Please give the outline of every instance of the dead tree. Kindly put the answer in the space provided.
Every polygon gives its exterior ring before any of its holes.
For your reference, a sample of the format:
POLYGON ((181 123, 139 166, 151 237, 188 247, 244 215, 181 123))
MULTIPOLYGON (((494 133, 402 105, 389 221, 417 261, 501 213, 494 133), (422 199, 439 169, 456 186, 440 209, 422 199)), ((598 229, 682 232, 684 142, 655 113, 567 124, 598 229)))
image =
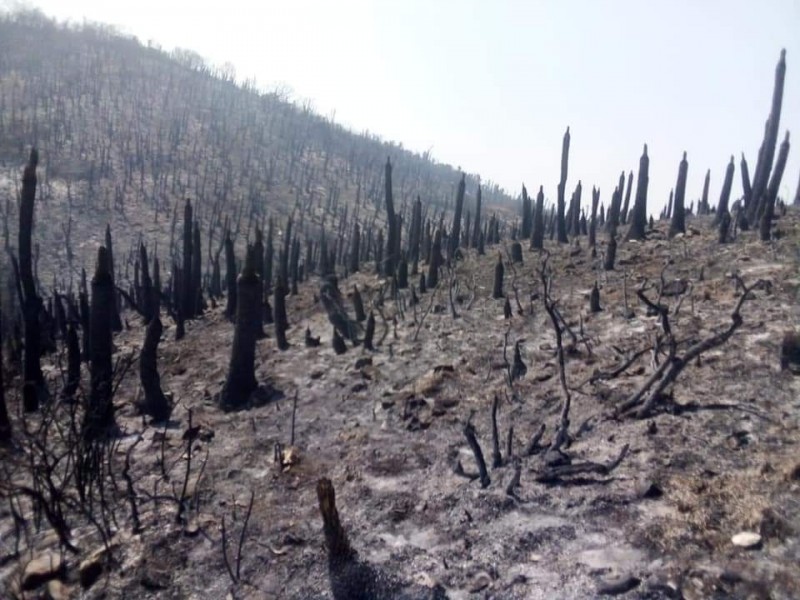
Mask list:
POLYGON ((19 285, 22 292, 21 301, 24 319, 24 371, 23 404, 25 412, 32 412, 38 409, 41 401, 45 400, 49 395, 40 365, 41 346, 40 313, 42 309, 42 302, 37 293, 32 264, 32 235, 34 223, 34 210, 37 181, 36 169, 38 164, 38 151, 34 148, 30 152, 29 160, 24 170, 20 200, 18 249, 19 255, 19 285))
POLYGON ((448 257, 447 255, 448 264, 452 266, 456 258, 460 243, 461 229, 461 224, 466 184, 465 181, 465 174, 463 173, 458 185, 454 213, 453 222, 448 243, 448 257))
POLYGON ((734 158, 732 155, 730 161, 727 167, 719 200, 713 222, 713 226, 719 226, 724 214, 728 214, 728 219, 730 219, 729 208, 729 201, 735 169, 734 158))
POLYGON ((113 401, 113 365, 112 361, 113 349, 112 331, 113 307, 115 301, 114 286, 111 274, 108 254, 105 247, 101 246, 98 251, 96 270, 91 285, 90 332, 91 336, 90 349, 90 393, 84 419, 83 434, 84 440, 89 442, 107 437, 116 428, 113 401))
POLYGON ((274 287, 274 315, 276 343, 279 349, 283 351, 288 350, 289 346, 286 335, 289 325, 287 317, 285 300, 287 293, 282 277, 278 274, 274 287))
POLYGON ((157 351, 161 336, 163 332, 163 327, 159 315, 155 314, 151 319, 147 327, 143 344, 139 357, 140 369, 140 380, 144 393, 144 400, 140 408, 142 413, 150 416, 154 422, 164 422, 168 420, 172 411, 172 403, 162 390, 157 364, 157 351))
POLYGON ((193 318, 196 299, 193 287, 192 269, 193 263, 192 259, 193 247, 193 214, 191 202, 187 197, 184 208, 184 219, 182 267, 182 285, 180 303, 182 315, 184 319, 189 319, 193 318))
MULTIPOLYGON (((112 283, 116 288, 115 265, 113 241, 110 227, 107 223, 105 233, 105 247, 107 251, 112 283)), ((115 294, 112 317, 112 332, 119 332, 123 330, 116 293, 115 294)))
MULTIPOLYGON (((631 217, 631 221, 627 236, 627 240, 644 240, 647 223, 647 194, 649 179, 649 159, 647 153, 647 146, 645 143, 642 155, 640 159, 639 170, 637 178, 637 191, 631 217)), ((629 185, 628 194, 630 194, 630 178, 629 185)), ((626 195, 626 206, 628 201, 626 195)))
POLYGON ((536 200, 533 219, 530 249, 543 249, 544 235, 544 197, 543 188, 541 185, 536 200))
POLYGON ((765 131, 753 179, 750 201, 746 206, 748 221, 752 224, 763 215, 767 200, 767 190, 778 140, 786 66, 785 58, 786 52, 783 48, 775 71, 773 93, 769 117, 766 123, 765 131))
POLYGON ((250 246, 247 251, 244 267, 237 280, 238 298, 233 342, 227 379, 220 396, 220 405, 226 409, 237 409, 246 405, 251 395, 257 388, 255 373, 255 353, 261 315, 262 284, 255 268, 254 248, 250 246))
POLYGON ((557 190, 557 214, 556 218, 557 240, 560 243, 568 243, 566 227, 565 210, 565 192, 568 170, 568 160, 570 140, 569 126, 563 137, 562 145, 561 166, 561 175, 557 190))
POLYGON ((0 307, 0 444, 6 444, 11 438, 12 433, 11 424, 5 398, 3 348, 4 344, 2 311, 2 307, 0 307))
POLYGON ((498 299, 503 297, 503 282, 505 269, 503 264, 502 255, 498 253, 498 260, 495 266, 494 273, 493 295, 492 295, 493 299, 498 299))
POLYGON ((356 320, 358 322, 363 322, 367 319, 365 312, 363 300, 358 288, 354 283, 353 290, 353 303, 356 320))
POLYGON ((388 156, 385 168, 385 204, 388 233, 382 273, 387 277, 393 277, 395 270, 397 257, 395 254, 398 244, 400 234, 394 206, 392 184, 392 166, 388 156))
POLYGON ((472 248, 478 248, 479 243, 481 236, 481 204, 482 200, 481 195, 482 194, 480 185, 478 185, 476 195, 476 202, 475 217, 473 225, 473 231, 470 239, 472 248))
POLYGON ((685 233, 685 207, 684 203, 688 164, 685 151, 679 166, 679 171, 675 190, 672 217, 669 230, 669 237, 672 238, 680 233, 685 233))
POLYGON ((600 305, 600 295, 597 281, 595 281, 592 290, 590 294, 590 312, 595 313, 600 312, 602 309, 600 305))
POLYGON ((772 223, 777 197, 778 190, 788 157, 789 147, 789 132, 787 131, 784 140, 781 145, 778 156, 763 202, 763 209, 760 216, 760 239, 765 242, 770 240, 772 223))
POLYGON ((438 285, 439 275, 439 271, 444 261, 441 253, 442 239, 442 234, 440 229, 437 229, 436 233, 435 233, 431 250, 431 255, 429 260, 427 282, 427 288, 434 288, 438 285))
POLYGON ((659 315, 665 340, 663 344, 667 346, 668 356, 642 386, 629 399, 619 406, 616 411, 618 415, 633 414, 638 418, 649 417, 659 402, 663 400, 663 393, 669 385, 673 383, 684 369, 702 354, 725 343, 744 322, 740 312, 744 302, 752 297, 751 291, 762 288, 764 282, 760 280, 751 286, 746 286, 739 277, 735 275, 735 280, 742 293, 731 315, 731 324, 726 328, 690 346, 681 357, 677 353, 678 343, 672 331, 669 320, 669 311, 667 307, 653 302, 646 296, 644 286, 637 291, 639 298, 654 312, 659 315))
POLYGON ((226 231, 225 241, 224 242, 226 258, 226 282, 227 298, 225 312, 225 316, 229 319, 233 319, 236 313, 237 301, 236 268, 236 261, 233 243, 230 236, 230 232, 226 231))

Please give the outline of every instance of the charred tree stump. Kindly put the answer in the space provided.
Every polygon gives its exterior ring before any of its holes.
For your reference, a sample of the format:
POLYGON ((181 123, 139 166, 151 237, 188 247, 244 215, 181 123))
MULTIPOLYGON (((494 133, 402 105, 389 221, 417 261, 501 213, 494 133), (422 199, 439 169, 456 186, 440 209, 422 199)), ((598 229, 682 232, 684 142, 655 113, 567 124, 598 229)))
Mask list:
POLYGON ((498 254, 498 260, 495 266, 494 273, 493 299, 498 299, 504 297, 503 290, 504 267, 501 254, 498 254))
POLYGON ((523 263, 522 247, 520 241, 516 241, 511 244, 510 248, 510 252, 511 258, 513 264, 519 264, 523 263))
POLYGON ((434 236, 429 264, 427 282, 427 288, 434 288, 438 285, 439 275, 439 271, 444 261, 441 254, 442 238, 442 232, 438 228, 434 236))
POLYGON ((789 147, 789 132, 787 131, 784 140, 781 145, 776 163, 764 198, 763 211, 760 217, 760 221, 759 228, 761 241, 769 241, 771 237, 771 228, 774 215, 777 196, 778 191, 788 157, 789 147))
POLYGON ((476 195, 476 204, 475 217, 473 225, 473 231, 470 240, 472 248, 477 248, 481 237, 481 209, 482 197, 481 186, 478 184, 476 195))
POLYGON ((160 383, 160 377, 157 365, 157 350, 163 330, 162 324, 159 316, 155 315, 150 321, 146 329, 144 341, 140 354, 140 380, 144 393, 144 401, 140 408, 142 413, 151 417, 154 422, 164 422, 169 419, 173 407, 168 397, 163 393, 160 383))
POLYGON ((47 399, 49 395, 40 365, 42 337, 40 327, 40 314, 42 310, 42 302, 37 293, 33 271, 32 254, 32 238, 37 180, 36 170, 38 163, 38 151, 33 148, 23 174, 19 211, 19 235, 18 239, 19 253, 19 286, 22 291, 21 301, 24 320, 24 364, 23 378, 24 382, 23 407, 25 412, 32 412, 38 410, 40 403, 47 399))
POLYGON ((334 326, 332 337, 332 347, 335 353, 338 355, 344 354, 347 350, 347 348, 343 338, 339 334, 336 328, 334 326))
POLYGON ((477 439, 475 430, 473 425, 468 422, 465 426, 463 432, 472 451, 476 461, 479 471, 479 475, 482 487, 487 488, 491 482, 486 465, 482 450, 480 444, 477 439))
POLYGON ((80 385, 81 375, 81 353, 78 336, 77 332, 73 323, 69 323, 67 330, 66 340, 67 356, 67 378, 65 386, 63 390, 63 397, 68 400, 72 400, 76 391, 80 385))
POLYGON ((187 197, 185 204, 184 211, 183 251, 182 260, 182 280, 180 304, 181 306, 181 313, 184 319, 191 319, 194 315, 194 310, 196 299, 193 286, 193 280, 192 276, 193 270, 193 215, 192 206, 190 201, 187 197))
POLYGON ((530 249, 543 249, 544 235, 544 197, 543 188, 541 185, 537 195, 533 219, 530 249))
POLYGON ((388 156, 385 168, 385 199, 386 219, 388 231, 383 269, 382 270, 383 275, 387 277, 392 277, 395 272, 397 257, 395 254, 398 244, 400 233, 398 229, 399 222, 397 220, 393 201, 392 178, 392 166, 388 156))
POLYGON ((360 322, 364 322, 367 318, 365 313, 362 296, 356 285, 353 285, 353 303, 356 321, 360 322))
POLYGON ((568 243, 565 214, 565 192, 568 170, 568 162, 570 139, 569 126, 564 135, 562 143, 561 168, 561 175, 557 190, 557 214, 556 218, 557 240, 560 243, 568 243))
POLYGON ((365 332, 363 343, 364 348, 371 351, 375 350, 373 343, 375 330, 375 320, 374 313, 370 312, 369 316, 366 321, 365 332))
POLYGON ((262 286, 261 281, 255 269, 255 260, 253 248, 249 247, 246 256, 245 265, 237 281, 238 300, 232 349, 228 375, 225 385, 221 393, 220 404, 225 409, 241 408, 247 404, 251 395, 257 388, 255 373, 255 350, 259 332, 258 328, 261 316, 261 295, 262 286))
POLYGON ((454 213, 453 222, 448 243, 448 254, 447 259, 449 265, 452 265, 456 259, 460 243, 461 228, 461 224, 464 200, 465 192, 465 175, 464 172, 458 185, 454 213))
POLYGON ((279 274, 274 286, 274 309, 275 331, 276 340, 278 348, 283 351, 288 350, 289 346, 286 335, 289 325, 287 317, 285 300, 286 294, 285 286, 282 278, 279 274))
POLYGON ((3 349, 4 345, 2 307, 0 307, 0 444, 5 444, 9 442, 11 438, 12 432, 11 424, 5 398, 4 373, 3 349))
POLYGON ((598 285, 596 280, 590 294, 590 312, 595 313, 600 312, 602 309, 600 305, 600 295, 598 285))
MULTIPOLYGON (((642 155, 640 159, 639 170, 637 178, 637 191, 634 206, 632 210, 631 221, 627 236, 627 240, 645 240, 647 221, 647 195, 649 179, 649 159, 647 153, 647 146, 645 143, 642 155)), ((630 187, 631 181, 629 178, 629 183, 628 194, 630 194, 630 187)), ((629 199, 626 195, 626 207, 629 199)))
POLYGON ((713 222, 713 226, 720 226, 724 214, 728 214, 728 221, 730 221, 729 205, 729 201, 735 169, 734 158, 732 155, 728 166, 727 166, 719 201, 713 222))
POLYGON ((109 436, 116 429, 113 400, 113 358, 112 323, 115 298, 113 281, 111 275, 108 252, 101 246, 98 251, 97 266, 92 282, 90 321, 91 342, 90 347, 90 372, 91 376, 90 393, 84 419, 83 436, 85 441, 89 442, 109 436))
POLYGON ((226 232, 226 237, 224 242, 226 258, 226 283, 227 299, 225 311, 225 316, 232 321, 236 313, 237 301, 236 264, 236 260, 234 250, 234 246, 230 236, 230 232, 226 232))
POLYGON ((675 190, 673 210, 669 231, 669 238, 672 238, 679 234, 685 233, 685 192, 688 168, 687 156, 685 151, 679 166, 679 171, 675 190))

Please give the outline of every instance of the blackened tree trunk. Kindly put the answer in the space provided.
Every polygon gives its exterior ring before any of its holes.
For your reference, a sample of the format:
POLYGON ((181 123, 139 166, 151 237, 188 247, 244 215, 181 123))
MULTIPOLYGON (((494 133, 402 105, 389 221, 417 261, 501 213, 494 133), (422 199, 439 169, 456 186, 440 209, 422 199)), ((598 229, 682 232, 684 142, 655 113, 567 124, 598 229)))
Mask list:
POLYGON ((70 322, 67 329, 66 341, 67 355, 67 378, 63 393, 63 397, 71 401, 80 384, 81 374, 81 354, 78 336, 75 328, 74 323, 70 322))
POLYGON ((90 355, 91 336, 90 335, 90 314, 88 294, 87 283, 85 268, 82 268, 81 275, 81 285, 79 293, 79 305, 80 321, 82 333, 82 360, 88 363, 90 355))
POLYGON ((616 237, 619 220, 619 215, 622 191, 618 186, 614 191, 608 214, 608 242, 605 253, 604 260, 604 271, 614 270, 617 246, 616 237))
MULTIPOLYGON (((624 196, 624 204, 621 211, 619 219, 619 223, 626 224, 629 222, 629 204, 632 193, 633 179, 633 171, 630 171, 628 176, 627 185, 624 196)), ((620 192, 621 198, 623 189, 620 186, 620 192)))
POLYGON ((262 284, 255 268, 254 248, 248 248, 244 267, 237 281, 238 300, 236 314, 234 336, 227 380, 221 394, 220 401, 221 406, 226 409, 235 409, 246 405, 251 395, 257 387, 255 375, 255 351, 262 311, 262 284))
POLYGON ((182 276, 181 297, 180 301, 181 307, 181 313, 184 319, 192 319, 193 313, 196 300, 192 283, 192 269, 193 263, 192 259, 193 247, 193 214, 191 202, 188 198, 185 203, 184 212, 184 219, 182 269, 182 276))
POLYGON ((529 239, 531 233, 533 212, 530 198, 529 197, 525 186, 523 183, 522 190, 521 221, 521 228, 520 239, 529 239))
POLYGON ((708 169, 704 179, 703 191, 698 209, 698 216, 704 216, 709 214, 710 210, 709 201, 708 201, 710 181, 710 169, 708 169))
MULTIPOLYGON (((264 289, 265 298, 268 297, 271 292, 271 288, 273 276, 274 250, 274 221, 270 217, 265 245, 264 266, 264 273, 262 282, 264 289)), ((311 269, 310 261, 308 261, 307 268, 311 269)))
POLYGON ((279 349, 283 351, 287 350, 289 346, 286 336, 286 332, 289 326, 287 317, 285 300, 286 294, 285 284, 279 274, 274 286, 274 316, 276 341, 279 349))
POLYGON ((160 383, 160 377, 157 365, 157 350, 163 330, 162 324, 159 315, 154 315, 147 326, 143 345, 140 354, 140 380, 144 393, 144 399, 141 409, 142 413, 150 416, 154 422, 163 422, 168 420, 172 411, 172 406, 168 397, 163 393, 160 383))
POLYGON ((498 254, 498 260, 495 266, 494 275, 493 295, 491 296, 495 299, 503 298, 503 290, 504 268, 503 262, 501 254, 498 254))
POLYGON ((92 289, 91 299, 90 324, 91 341, 90 348, 90 394, 84 418, 83 436, 85 441, 91 441, 106 437, 115 429, 115 421, 113 401, 113 353, 112 326, 114 295, 114 285, 111 276, 109 258, 105 247, 100 246, 98 253, 97 266, 91 285, 92 289))
POLYGON ((748 164, 745 157, 744 152, 742 155, 740 165, 743 194, 745 208, 748 204, 752 196, 752 190, 748 164))
POLYGON ((727 167, 723 184, 713 223, 714 226, 719 226, 723 216, 727 213, 729 214, 729 201, 735 169, 734 158, 732 155, 730 161, 727 167))
POLYGON ((688 163, 685 151, 679 166, 679 171, 676 185, 672 215, 669 232, 669 238, 672 238, 680 233, 685 233, 685 192, 688 169, 688 163))
POLYGON ((581 211, 580 209, 582 193, 582 185, 580 179, 572 196, 571 217, 569 225, 569 232, 574 238, 581 234, 580 217, 581 211))
POLYGON ((154 304, 154 297, 153 282, 150 276, 147 252, 144 243, 140 243, 139 252, 139 258, 141 274, 141 290, 139 302, 141 313, 147 325, 154 316, 153 302, 154 304))
POLYGON ((752 188, 752 201, 748 207, 748 219, 752 224, 759 215, 764 213, 764 207, 767 200, 767 190, 778 140, 786 66, 785 59, 786 50, 782 48, 780 58, 776 67, 771 108, 763 143, 764 153, 759 159, 753 181, 752 188))
MULTIPOLYGON (((647 153, 647 145, 645 144, 640 161, 637 179, 637 192, 633 209, 630 221, 630 225, 627 236, 627 240, 644 240, 647 223, 647 191, 649 180, 649 159, 647 153)), ((629 182, 629 192, 630 190, 630 180, 629 182)), ((627 204, 627 195, 626 197, 626 206, 627 204)))
POLYGON ((385 167, 385 206, 387 215, 386 219, 388 231, 384 261, 382 272, 384 276, 390 277, 394 276, 397 257, 394 255, 397 245, 397 241, 399 238, 398 224, 394 207, 392 185, 392 166, 388 157, 385 167))
POLYGON ((24 319, 24 372, 23 403, 25 412, 32 412, 37 410, 41 401, 47 398, 48 392, 40 366, 41 346, 40 315, 42 308, 42 302, 37 293, 33 272, 32 249, 32 236, 34 220, 34 210, 37 180, 36 170, 38 163, 38 152, 34 147, 31 151, 28 163, 24 169, 19 211, 19 284, 22 290, 22 307, 24 319))
POLYGON ((482 231, 481 226, 481 186, 478 185, 476 196, 476 202, 475 217, 471 239, 471 244, 473 248, 477 248, 479 245, 482 231))
POLYGON ((3 332, 2 309, 0 306, 0 444, 6 444, 11 438, 12 430, 6 403, 5 395, 4 378, 3 369, 4 371, 3 351, 4 339, 3 332))
POLYGON ((115 286, 114 303, 112 318, 112 332, 118 332, 122 331, 122 323, 119 311, 118 298, 116 291, 115 264, 113 245, 113 240, 109 223, 107 224, 105 232, 105 246, 108 253, 111 276, 112 282, 115 286))
POLYGON ((353 302, 355 315, 357 322, 362 322, 366 320, 366 316, 363 303, 363 299, 357 286, 355 284, 353 287, 353 302))
POLYGON ((438 228, 434 236, 428 268, 427 285, 428 288, 435 288, 438 284, 439 270, 443 262, 443 258, 441 254, 442 231, 438 228))
POLYGON ((589 227, 589 245, 594 248, 596 244, 597 217, 597 213, 599 201, 600 191, 593 186, 592 193, 591 215, 589 227))
POLYGON ((234 246, 230 236, 230 232, 226 232, 225 244, 226 264, 226 282, 227 298, 225 314, 228 319, 233 319, 236 313, 237 299, 236 270, 236 260, 234 250, 234 246))
POLYGON ((544 235, 544 197, 543 188, 541 185, 537 196, 533 219, 530 249, 543 249, 544 235))
POLYGON ((568 172, 568 162, 570 138, 569 126, 563 136, 561 162, 561 175, 557 191, 558 195, 557 200, 557 215, 556 219, 557 239, 559 243, 568 243, 565 215, 565 190, 568 172))
POLYGON ((763 207, 763 213, 760 218, 760 237, 762 241, 769 241, 771 237, 771 226, 774 214, 778 191, 787 160, 790 145, 789 140, 789 132, 787 131, 784 140, 781 145, 778 156, 765 196, 763 207))
POLYGON ((354 225, 352 234, 348 269, 351 274, 359 271, 360 243, 360 229, 357 221, 354 225))
POLYGON ((418 272, 418 266, 420 255, 420 251, 422 232, 422 208, 421 199, 417 197, 412 213, 411 229, 409 235, 409 258, 412 264, 412 273, 415 274, 418 272))
POLYGON ((194 300, 193 309, 193 316, 195 317, 203 314, 204 304, 202 289, 202 266, 201 235, 199 221, 196 221, 194 227, 192 258, 192 269, 191 274, 192 292, 194 300))

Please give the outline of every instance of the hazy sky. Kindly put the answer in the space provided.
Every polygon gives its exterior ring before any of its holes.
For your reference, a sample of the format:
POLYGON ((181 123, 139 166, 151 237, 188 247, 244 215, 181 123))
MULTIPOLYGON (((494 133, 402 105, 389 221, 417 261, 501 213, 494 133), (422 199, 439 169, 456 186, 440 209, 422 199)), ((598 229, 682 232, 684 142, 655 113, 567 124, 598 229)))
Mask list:
POLYGON ((741 194, 739 159, 744 150, 752 175, 772 93, 775 67, 781 48, 787 49, 787 71, 780 137, 787 129, 796 134, 780 193, 792 200, 800 169, 800 0, 541 1, 481 0, 303 0, 216 2, 149 0, 130 2, 79 0, 35 0, 44 12, 60 19, 101 21, 115 25, 146 43, 150 38, 166 49, 180 47, 194 50, 214 64, 233 63, 239 79, 255 77, 259 85, 288 84, 297 99, 311 99, 318 111, 358 130, 368 129, 420 152, 432 148, 434 157, 496 181, 516 195, 523 181, 531 191, 544 183, 546 196, 554 200, 559 171, 561 138, 567 125, 572 133, 568 189, 582 179, 585 205, 592 185, 598 185, 607 206, 620 171, 637 169, 643 143, 648 143, 650 161, 649 207, 654 211, 664 204, 675 182, 682 151, 688 151, 689 171, 687 201, 699 197, 706 169, 711 168, 711 203, 716 204, 725 167, 732 153, 736 156, 735 198, 741 194))

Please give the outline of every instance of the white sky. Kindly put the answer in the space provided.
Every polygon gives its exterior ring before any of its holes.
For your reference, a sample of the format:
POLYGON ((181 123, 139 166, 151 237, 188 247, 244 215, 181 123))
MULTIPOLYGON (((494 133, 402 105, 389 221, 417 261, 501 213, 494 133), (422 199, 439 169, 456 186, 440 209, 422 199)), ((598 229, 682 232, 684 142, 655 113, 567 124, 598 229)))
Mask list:
POLYGON ((293 0, 219 3, 177 0, 34 0, 46 14, 62 19, 97 21, 112 24, 146 42, 152 39, 166 49, 180 47, 194 50, 214 64, 233 63, 239 80, 254 76, 260 86, 287 83, 297 99, 311 99, 317 110, 359 131, 365 128, 420 152, 432 147, 434 157, 496 181, 516 195, 523 181, 533 192, 543 183, 547 197, 554 199, 559 172, 561 137, 568 124, 572 135, 568 189, 582 179, 587 204, 591 185, 599 185, 606 206, 621 170, 636 170, 643 143, 648 143, 650 162, 649 206, 653 213, 664 204, 675 182, 682 151, 688 151, 689 171, 687 201, 700 196, 706 169, 711 168, 711 204, 716 204, 729 155, 737 157, 733 198, 741 194, 739 159, 744 150, 752 173, 771 99, 775 67, 782 46, 787 49, 787 69, 780 139, 787 128, 796 135, 780 193, 792 200, 800 169, 800 0, 554 0, 550 1, 476 0, 293 0))

